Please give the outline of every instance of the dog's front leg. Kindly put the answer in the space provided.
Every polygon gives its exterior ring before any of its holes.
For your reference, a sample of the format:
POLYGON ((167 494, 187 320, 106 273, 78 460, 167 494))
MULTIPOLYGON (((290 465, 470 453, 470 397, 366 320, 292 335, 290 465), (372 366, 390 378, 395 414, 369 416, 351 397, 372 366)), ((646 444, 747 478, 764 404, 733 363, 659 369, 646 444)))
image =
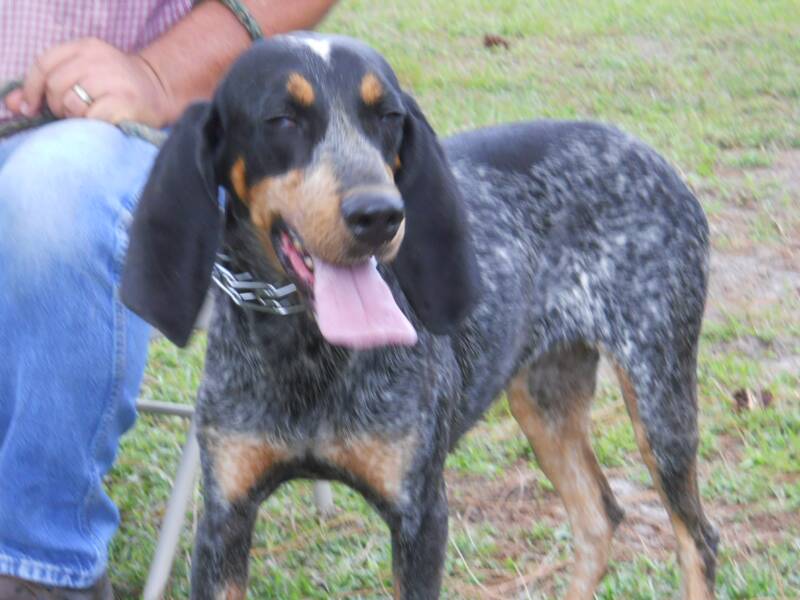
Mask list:
POLYGON ((204 511, 196 534, 192 565, 191 588, 191 600, 243 600, 246 595, 248 572, 248 561, 253 527, 258 510, 258 503, 247 498, 231 503, 219 495, 217 486, 205 476, 204 511))
POLYGON ((427 494, 429 500, 418 506, 419 512, 403 515, 392 527, 392 544, 394 587, 394 598, 404 600, 426 600, 439 598, 442 574, 447 544, 448 526, 448 511, 446 493, 443 481, 427 494))
POLYGON ((196 534, 192 566, 191 589, 191 600, 243 600, 246 596, 249 552, 254 524, 257 516, 259 502, 248 482, 242 480, 247 471, 247 464, 237 463, 228 464, 220 459, 222 445, 215 440, 211 444, 201 433, 200 437, 204 490, 204 511, 196 534))

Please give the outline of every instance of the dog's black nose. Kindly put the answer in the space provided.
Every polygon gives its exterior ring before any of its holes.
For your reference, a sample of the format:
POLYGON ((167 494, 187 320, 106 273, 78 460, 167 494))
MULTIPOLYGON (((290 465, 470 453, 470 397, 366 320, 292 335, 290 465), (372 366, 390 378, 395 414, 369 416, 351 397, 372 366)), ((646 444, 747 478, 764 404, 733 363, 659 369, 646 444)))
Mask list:
POLYGON ((371 246, 376 246, 389 241, 395 236, 404 218, 404 209, 402 200, 399 196, 372 192, 358 194, 346 199, 342 205, 342 212, 344 219, 356 240, 371 246))

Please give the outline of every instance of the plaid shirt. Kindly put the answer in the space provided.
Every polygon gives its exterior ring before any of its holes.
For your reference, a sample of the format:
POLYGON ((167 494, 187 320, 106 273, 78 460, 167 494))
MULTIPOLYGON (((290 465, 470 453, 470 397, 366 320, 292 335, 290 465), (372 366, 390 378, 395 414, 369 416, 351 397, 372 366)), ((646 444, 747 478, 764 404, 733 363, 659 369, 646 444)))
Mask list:
MULTIPOLYGON (((185 15, 191 8, 192 0, 0 0, 0 84, 12 79, 24 77, 36 57, 52 46, 84 37, 97 37, 126 52, 135 52, 145 47, 185 15)), ((11 115, 0 101, 0 120, 11 115)))

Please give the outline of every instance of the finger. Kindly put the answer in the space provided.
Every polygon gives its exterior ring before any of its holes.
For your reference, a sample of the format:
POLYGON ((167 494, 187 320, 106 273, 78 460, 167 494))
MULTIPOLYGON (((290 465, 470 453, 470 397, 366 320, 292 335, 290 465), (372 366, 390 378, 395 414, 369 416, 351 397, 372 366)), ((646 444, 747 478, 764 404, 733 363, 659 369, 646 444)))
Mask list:
POLYGON ((87 116, 88 111, 94 103, 88 104, 81 99, 71 87, 67 89, 59 103, 60 108, 60 112, 53 111, 58 117, 70 117, 75 118, 87 116))
POLYGON ((87 87, 84 81, 91 68, 86 59, 74 56, 56 65, 49 73, 45 82, 45 98, 50 109, 57 117, 63 117, 65 112, 65 100, 77 95, 71 88, 77 83, 82 85, 93 98, 93 89, 87 87))
POLYGON ((90 74, 82 84, 87 90, 92 90, 93 103, 86 116, 92 118, 98 118, 116 123, 122 120, 142 120, 141 105, 132 87, 130 78, 127 74, 116 71, 110 71, 106 73, 100 72, 90 74), (100 98, 104 101, 99 103, 100 98))
POLYGON ((109 68, 102 67, 91 70, 85 77, 81 78, 80 83, 92 96, 95 99, 108 94, 119 95, 127 95, 130 88, 130 79, 127 73, 123 72, 116 66, 109 68))
POLYGON ((111 94, 99 98, 89 107, 85 114, 87 118, 97 119, 111 123, 116 124, 126 120, 133 120, 131 106, 123 100, 111 94))
POLYGON ((23 87, 23 93, 25 106, 21 106, 21 111, 30 117, 41 110, 41 103, 44 95, 47 78, 50 72, 58 65, 74 56, 78 51, 85 39, 56 46, 39 55, 27 75, 23 87))
POLYGON ((136 87, 136 79, 132 78, 129 71, 108 73, 105 77, 101 77, 99 73, 92 73, 82 84, 87 90, 91 90, 96 101, 100 96, 106 101, 95 111, 90 110, 87 116, 117 123, 121 120, 131 120, 156 127, 161 127, 165 121, 145 96, 148 92, 136 87), (113 108, 111 113, 105 111, 113 108))
POLYGON ((66 116, 96 118, 91 111, 102 99, 101 115, 110 104, 118 108, 123 99, 120 95, 119 88, 120 74, 112 70, 100 68, 91 71, 79 84, 90 96, 93 102, 86 104, 74 90, 75 83, 64 92, 63 100, 66 116))
POLYGON ((21 105, 23 101, 23 93, 21 89, 15 89, 8 94, 5 98, 5 103, 8 109, 12 112, 17 114, 21 113, 21 105))

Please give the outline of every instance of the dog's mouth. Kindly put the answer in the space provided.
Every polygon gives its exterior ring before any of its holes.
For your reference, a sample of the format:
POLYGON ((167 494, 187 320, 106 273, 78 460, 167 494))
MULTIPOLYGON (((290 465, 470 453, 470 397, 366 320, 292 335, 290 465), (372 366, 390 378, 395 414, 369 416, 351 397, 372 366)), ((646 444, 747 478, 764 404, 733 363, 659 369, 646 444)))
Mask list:
POLYGON ((308 296, 313 295, 315 262, 312 256, 305 248, 299 235, 282 221, 274 223, 272 230, 272 242, 282 266, 286 272, 304 294, 308 296))
POLYGON ((395 345, 414 345, 417 340, 416 331, 397 305, 389 288, 377 269, 377 260, 373 257, 356 265, 337 265, 327 262, 308 251, 298 233, 282 221, 278 221, 272 227, 272 241, 281 265, 313 308, 322 335, 332 344, 358 349, 395 345))

